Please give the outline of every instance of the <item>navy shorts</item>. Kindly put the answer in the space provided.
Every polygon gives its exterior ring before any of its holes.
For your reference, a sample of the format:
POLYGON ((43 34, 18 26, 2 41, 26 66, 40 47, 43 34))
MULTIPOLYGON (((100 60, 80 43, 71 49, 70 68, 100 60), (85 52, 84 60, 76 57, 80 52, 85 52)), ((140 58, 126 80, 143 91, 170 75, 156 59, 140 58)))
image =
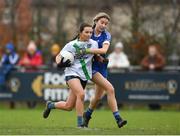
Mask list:
POLYGON ((107 70, 107 64, 98 62, 96 61, 94 61, 92 67, 92 73, 93 75, 97 73, 98 72, 105 78, 107 78, 108 73, 107 70))
POLYGON ((74 79, 75 78, 79 79, 81 84, 84 90, 85 89, 87 82, 87 81, 82 80, 80 77, 76 76, 72 76, 74 75, 70 76, 66 76, 65 78, 66 82, 70 80, 70 79, 74 79))

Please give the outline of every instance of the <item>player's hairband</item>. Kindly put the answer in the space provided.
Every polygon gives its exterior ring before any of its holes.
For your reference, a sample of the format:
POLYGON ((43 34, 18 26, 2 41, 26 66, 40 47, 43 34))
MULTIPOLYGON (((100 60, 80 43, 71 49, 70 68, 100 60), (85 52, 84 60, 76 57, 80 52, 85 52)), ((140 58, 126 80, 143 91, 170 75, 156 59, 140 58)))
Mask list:
POLYGON ((94 22, 100 19, 101 18, 105 18, 109 20, 110 22, 110 16, 104 12, 101 12, 97 14, 93 19, 94 22))

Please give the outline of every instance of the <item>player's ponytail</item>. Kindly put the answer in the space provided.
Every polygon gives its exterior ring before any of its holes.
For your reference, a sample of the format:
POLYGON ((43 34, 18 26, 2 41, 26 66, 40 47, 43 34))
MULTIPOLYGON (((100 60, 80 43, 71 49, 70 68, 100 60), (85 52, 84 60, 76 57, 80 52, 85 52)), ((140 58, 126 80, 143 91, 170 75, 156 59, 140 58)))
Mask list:
POLYGON ((94 29, 96 27, 96 23, 94 21, 93 24, 92 28, 94 29))
POLYGON ((71 41, 76 40, 74 39, 79 39, 79 34, 78 34, 75 36, 74 37, 71 41))

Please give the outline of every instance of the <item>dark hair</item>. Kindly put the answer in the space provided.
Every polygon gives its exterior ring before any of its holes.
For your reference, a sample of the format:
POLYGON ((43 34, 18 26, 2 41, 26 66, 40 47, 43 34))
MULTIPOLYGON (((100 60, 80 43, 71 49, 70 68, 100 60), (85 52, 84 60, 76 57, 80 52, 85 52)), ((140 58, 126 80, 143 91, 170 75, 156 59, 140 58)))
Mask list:
POLYGON ((96 25, 96 23, 93 23, 93 24, 92 28, 95 29, 96 25))
POLYGON ((71 40, 74 40, 78 38, 79 38, 79 34, 83 31, 85 27, 91 27, 93 26, 87 23, 81 23, 79 27, 78 34, 71 40))

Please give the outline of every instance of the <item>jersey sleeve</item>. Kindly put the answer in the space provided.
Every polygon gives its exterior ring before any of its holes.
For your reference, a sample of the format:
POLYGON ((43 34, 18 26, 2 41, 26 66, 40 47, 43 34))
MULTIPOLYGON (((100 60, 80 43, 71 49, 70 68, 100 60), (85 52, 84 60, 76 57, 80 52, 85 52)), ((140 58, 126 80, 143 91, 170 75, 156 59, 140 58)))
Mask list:
POLYGON ((94 48, 98 49, 98 44, 95 40, 94 43, 94 48))
POLYGON ((70 42, 66 44, 63 48, 60 53, 61 55, 61 52, 65 51, 69 51, 70 52, 74 55, 75 55, 75 49, 73 48, 73 44, 75 43, 72 42, 70 42))
POLYGON ((110 44, 111 40, 111 34, 109 32, 105 31, 106 37, 104 40, 103 44, 107 44, 105 43, 110 44))

